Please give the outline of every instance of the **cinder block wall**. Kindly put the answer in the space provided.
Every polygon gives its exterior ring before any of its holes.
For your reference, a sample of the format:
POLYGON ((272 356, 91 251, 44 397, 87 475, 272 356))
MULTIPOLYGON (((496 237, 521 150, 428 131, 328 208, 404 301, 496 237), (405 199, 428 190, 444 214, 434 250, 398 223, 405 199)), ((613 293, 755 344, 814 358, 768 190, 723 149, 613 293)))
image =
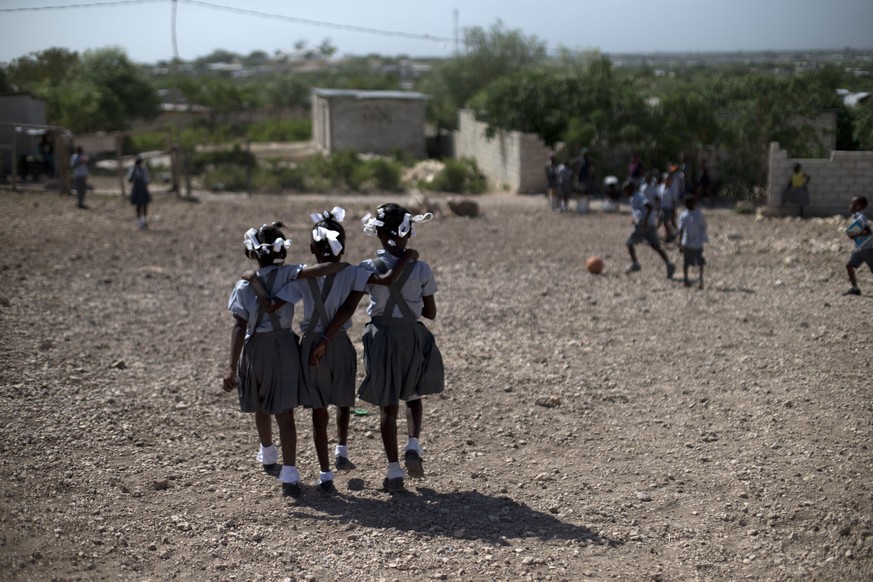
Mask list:
POLYGON ((485 133, 487 124, 475 120, 472 111, 462 109, 459 113, 459 130, 454 134, 455 156, 475 159, 479 168, 488 179, 499 188, 506 188, 513 193, 538 193, 546 191, 546 184, 544 168, 550 151, 538 136, 515 131, 509 132, 500 131, 490 140, 485 133))
POLYGON ((856 152, 844 151, 832 151, 829 158, 804 159, 800 158, 789 158, 787 151, 781 149, 777 142, 773 142, 770 147, 769 160, 768 193, 768 206, 781 207, 782 195, 793 171, 794 164, 799 162, 811 179, 809 184, 810 206, 807 210, 809 215, 847 215, 850 199, 861 194, 873 201, 873 151, 856 152))
POLYGON ((426 156, 425 141, 425 124, 426 102, 422 100, 334 98, 329 101, 329 120, 326 129, 330 136, 316 138, 319 143, 326 143, 329 151, 351 150, 360 152, 386 155, 398 149, 411 153, 415 157, 422 158, 426 156))

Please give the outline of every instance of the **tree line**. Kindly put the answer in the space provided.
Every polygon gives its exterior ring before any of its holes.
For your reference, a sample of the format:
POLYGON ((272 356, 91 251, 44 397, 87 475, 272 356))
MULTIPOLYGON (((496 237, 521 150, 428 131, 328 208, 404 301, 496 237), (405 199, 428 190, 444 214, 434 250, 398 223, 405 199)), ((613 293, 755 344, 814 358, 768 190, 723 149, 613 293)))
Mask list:
MULTIPOLYGON (((489 131, 512 130, 537 133, 548 145, 563 143, 569 153, 585 147, 606 162, 636 151, 654 168, 681 153, 713 145, 725 154, 724 174, 749 187, 766 181, 766 154, 770 141, 777 141, 795 157, 814 157, 828 154, 821 134, 811 121, 822 111, 835 112, 837 121, 835 140, 837 149, 873 150, 873 98, 848 109, 835 89, 869 87, 872 80, 836 67, 817 67, 807 71, 775 74, 770 67, 700 66, 666 76, 648 67, 623 68, 596 51, 575 52, 561 48, 551 56, 544 41, 496 23, 490 28, 475 27, 463 30, 463 51, 450 58, 432 61, 432 69, 411 80, 416 89, 429 95, 428 119, 439 128, 455 129, 458 109, 468 108, 489 125, 489 131)), ((308 72, 269 71, 241 79, 219 72, 179 73, 179 63, 170 63, 171 74, 154 76, 149 68, 132 63, 121 48, 106 48, 78 54, 59 47, 17 58, 0 70, 0 92, 26 91, 46 101, 48 122, 80 132, 125 130, 136 119, 154 119, 158 113, 162 94, 171 93, 184 102, 205 106, 211 114, 204 124, 215 129, 214 135, 244 135, 256 116, 278 118, 290 111, 307 117, 311 88, 315 86, 352 89, 397 89, 402 79, 401 58, 389 59, 375 55, 346 59, 308 72), (235 131, 219 130, 232 125, 235 131)), ((219 51, 203 62, 235 58, 231 52, 219 51)), ((270 58, 260 52, 242 61, 264 64, 270 58)))

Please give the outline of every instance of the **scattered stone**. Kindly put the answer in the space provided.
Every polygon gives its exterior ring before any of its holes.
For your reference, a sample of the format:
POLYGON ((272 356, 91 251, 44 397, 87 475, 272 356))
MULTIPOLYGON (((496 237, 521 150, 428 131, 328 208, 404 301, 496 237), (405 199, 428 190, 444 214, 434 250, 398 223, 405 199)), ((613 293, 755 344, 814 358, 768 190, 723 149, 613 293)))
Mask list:
POLYGON ((170 485, 168 480, 157 480, 153 482, 153 488, 157 491, 167 490, 170 485))
POLYGON ((559 398, 552 396, 542 397, 536 399, 535 404, 542 407, 549 408, 553 408, 561 405, 561 401, 559 398))
POLYGON ((111 368, 116 369, 123 370, 127 368, 126 362, 123 360, 118 359, 120 360, 115 360, 110 366, 111 368))
POLYGON ((652 501, 652 497, 651 496, 648 492, 640 491, 641 492, 636 492, 636 497, 641 501, 648 502, 652 501))

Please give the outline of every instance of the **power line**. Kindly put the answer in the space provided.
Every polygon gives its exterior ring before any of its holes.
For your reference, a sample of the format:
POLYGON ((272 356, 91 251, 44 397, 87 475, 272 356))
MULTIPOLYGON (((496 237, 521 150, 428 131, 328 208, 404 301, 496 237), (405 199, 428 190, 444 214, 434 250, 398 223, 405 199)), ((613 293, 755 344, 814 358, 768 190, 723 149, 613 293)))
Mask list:
MULTIPOLYGON (((414 33, 358 26, 303 18, 239 8, 198 0, 178 0, 178 2, 209 9, 274 20, 278 20, 318 27, 391 37, 403 38, 443 43, 451 43, 455 39, 420 33, 414 33)), ((12 8, 0 8, 0 13, 38 11, 119 6, 151 3, 166 2, 168 0, 112 0, 104 2, 95 2, 65 5, 35 6, 12 8)))
POLYGON ((231 7, 198 0, 179 0, 187 4, 252 16, 302 24, 326 28, 386 36, 441 42, 450 42, 454 39, 446 37, 440 37, 428 34, 412 33, 349 25, 269 13, 252 10, 231 7))
POLYGON ((37 6, 33 6, 13 8, 0 8, 0 12, 18 12, 41 11, 67 9, 89 8, 98 7, 107 7, 128 5, 152 3, 163 2, 167 0, 109 0, 111 1, 63 5, 37 6))

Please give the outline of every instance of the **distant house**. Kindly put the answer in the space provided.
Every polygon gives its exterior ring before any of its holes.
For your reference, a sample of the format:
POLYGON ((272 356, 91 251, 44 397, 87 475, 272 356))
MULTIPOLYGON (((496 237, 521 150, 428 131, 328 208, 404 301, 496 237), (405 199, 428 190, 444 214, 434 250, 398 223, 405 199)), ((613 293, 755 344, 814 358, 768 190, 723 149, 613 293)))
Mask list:
POLYGON ((313 141, 321 150, 329 153, 343 150, 386 155, 396 150, 401 150, 419 158, 426 157, 425 120, 427 96, 420 93, 396 91, 366 91, 325 89, 315 88, 312 94, 312 113, 313 141))

